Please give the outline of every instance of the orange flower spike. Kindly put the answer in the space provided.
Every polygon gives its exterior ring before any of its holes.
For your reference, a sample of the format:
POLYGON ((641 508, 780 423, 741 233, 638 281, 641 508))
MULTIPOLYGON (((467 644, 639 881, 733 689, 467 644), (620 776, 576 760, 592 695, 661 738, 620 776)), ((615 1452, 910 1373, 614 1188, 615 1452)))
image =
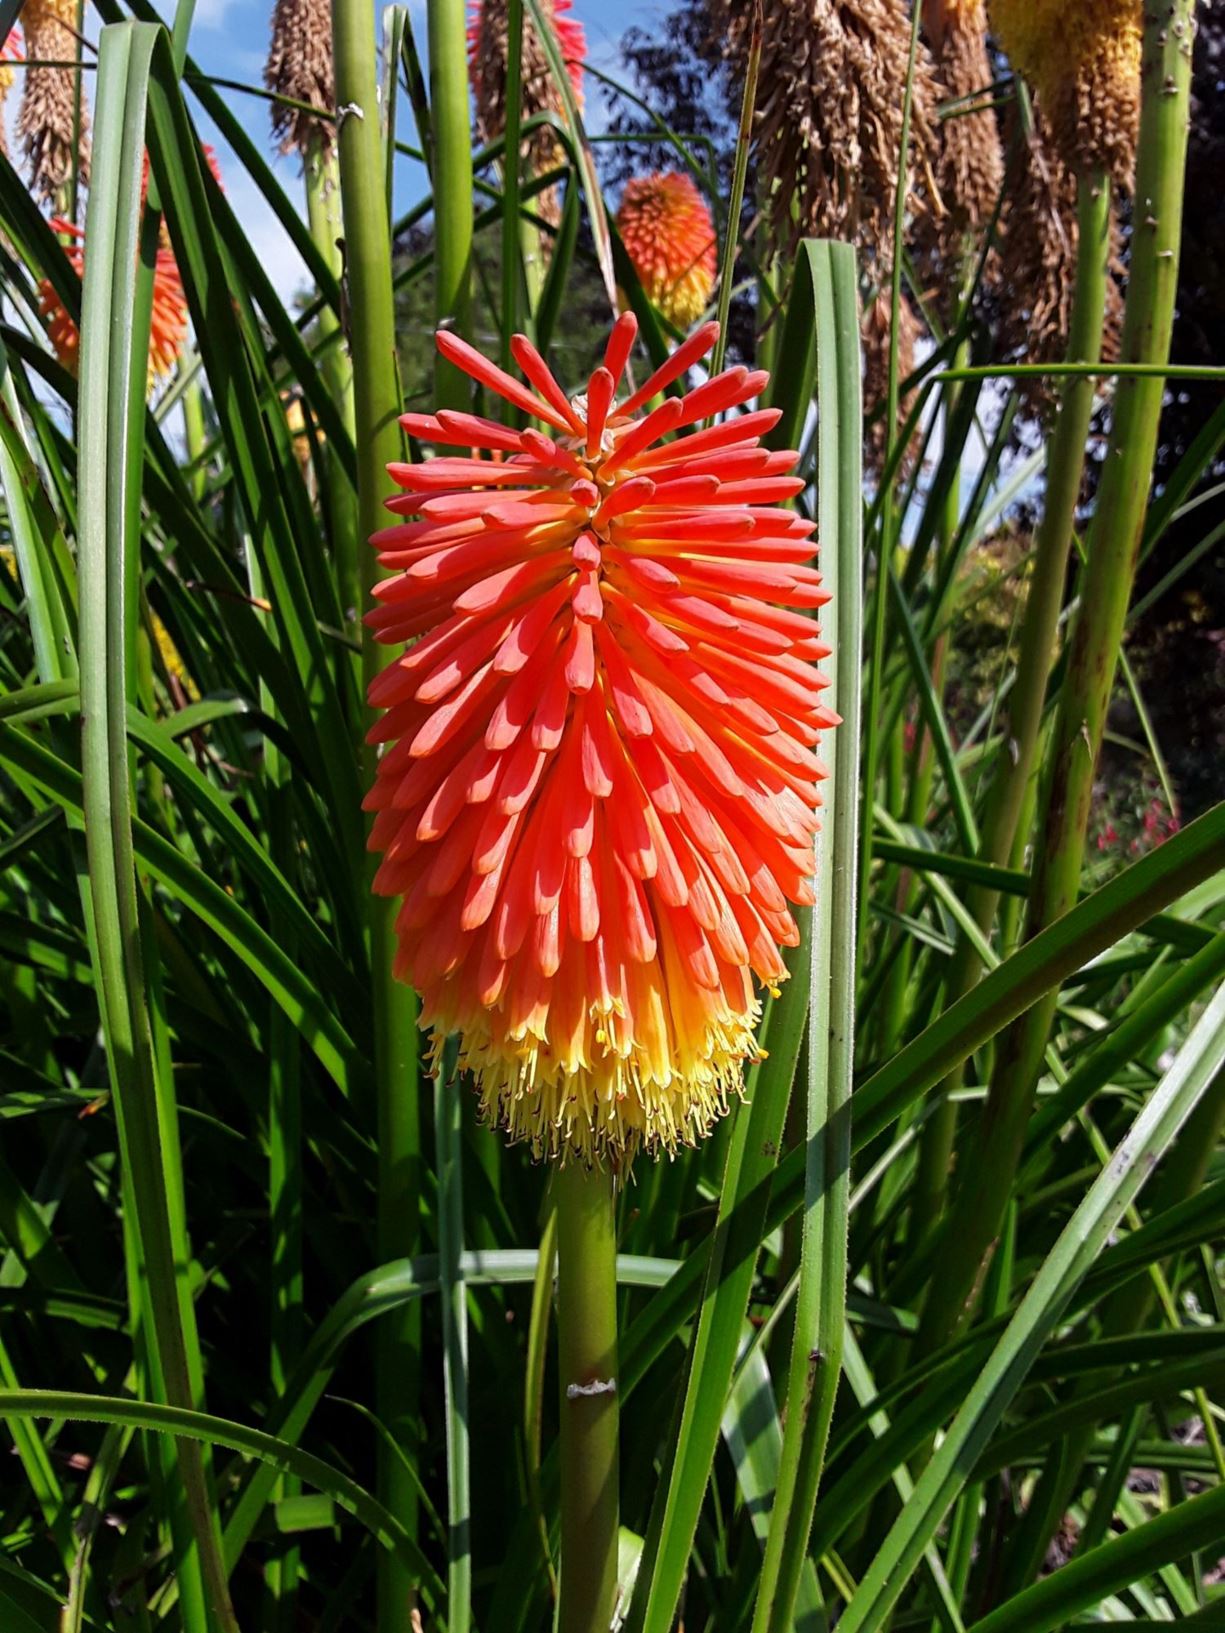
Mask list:
POLYGON ((711 297, 717 265, 714 227, 710 211, 691 177, 680 171, 631 179, 626 185, 616 219, 625 249, 650 301, 677 327, 687 328, 703 313, 711 297))
MULTIPOLYGON (((189 313, 178 269, 171 251, 164 247, 158 249, 154 274, 149 360, 149 386, 158 377, 168 376, 173 370, 187 337, 189 313)), ((39 308, 47 323, 49 337, 60 363, 75 375, 79 365, 79 334, 76 324, 64 306, 49 279, 42 279, 39 285, 39 308)), ((80 278, 84 276, 85 235, 82 229, 62 219, 53 218, 50 223, 52 230, 69 241, 64 252, 80 278)))
POLYGON ((813 747, 837 718, 820 704, 822 641, 809 613, 827 599, 812 564, 811 523, 779 505, 800 490, 793 454, 760 447, 778 412, 755 409, 665 443, 662 436, 751 401, 766 377, 737 367, 642 415, 645 404, 713 347, 717 325, 692 336, 642 388, 617 403, 637 324, 624 314, 583 394, 569 400, 531 343, 517 335, 511 352, 529 382, 522 385, 450 332, 438 334, 439 351, 475 380, 549 428, 518 430, 455 410, 403 416, 412 436, 453 452, 388 469, 402 491, 387 503, 397 521, 373 538, 387 569, 367 622, 380 642, 414 642, 371 684, 370 703, 385 711, 370 738, 386 746, 366 806, 375 813, 369 844, 382 855, 375 890, 399 897, 397 974, 417 987, 436 1042, 454 1032, 487 1114, 539 1154, 627 1164, 638 1148, 671 1150, 702 1137, 742 1087, 744 1063, 757 1059, 758 990, 787 978, 780 950, 799 941, 788 903, 809 904, 822 768, 813 747))

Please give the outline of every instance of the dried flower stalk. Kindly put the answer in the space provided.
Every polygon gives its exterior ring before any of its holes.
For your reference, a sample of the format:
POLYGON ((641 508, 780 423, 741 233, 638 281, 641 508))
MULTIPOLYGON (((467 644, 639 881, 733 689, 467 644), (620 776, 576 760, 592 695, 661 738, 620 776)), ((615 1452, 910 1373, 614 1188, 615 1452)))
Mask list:
POLYGON ((283 153, 297 152, 304 158, 330 156, 336 138, 333 123, 289 102, 331 112, 335 105, 331 8, 328 0, 277 0, 272 14, 270 47, 264 70, 265 86, 276 95, 289 100, 272 104, 272 129, 283 153))
MULTIPOLYGON (((90 155, 88 108, 83 85, 79 87, 79 138, 76 130, 79 74, 70 67, 27 67, 17 123, 32 192, 43 202, 51 201, 71 180, 75 171, 81 183, 88 184, 90 155)), ((76 61, 78 53, 76 0, 28 0, 22 10, 27 59, 35 63, 76 61)))

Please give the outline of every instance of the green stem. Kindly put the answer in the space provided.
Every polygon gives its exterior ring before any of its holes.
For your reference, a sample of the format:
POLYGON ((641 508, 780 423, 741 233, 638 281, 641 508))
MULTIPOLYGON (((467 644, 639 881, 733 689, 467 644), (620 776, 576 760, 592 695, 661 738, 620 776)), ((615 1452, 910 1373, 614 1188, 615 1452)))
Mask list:
MULTIPOLYGON (((1049 676, 1056 650, 1070 552, 1094 401, 1094 380, 1088 375, 1067 381, 1049 443, 1044 511, 1035 542, 1035 560, 1022 629, 1015 684, 1009 698, 1008 751, 998 755, 984 815, 980 857, 998 867, 1008 867, 1036 757, 1049 676)), ((1080 179, 1078 190, 1078 257, 1068 344, 1068 360, 1090 362, 1100 356, 1109 268, 1110 188, 1103 175, 1080 179)), ((947 1203, 949 1171, 956 1140, 957 1106, 953 1097, 964 1079, 963 1065, 942 1084, 939 1105, 922 1132, 915 1193, 916 1241, 936 1223, 947 1203)), ((960 936, 947 983, 948 1002, 955 1002, 978 982, 982 964, 969 936, 960 936)), ((998 907, 999 891, 977 885, 967 893, 967 905, 979 930, 988 936, 998 907)))
MULTIPOLYGON (((361 549, 353 490, 333 452, 329 450, 328 459, 331 472, 330 503, 335 572, 340 606, 347 625, 355 625, 362 609, 361 549)), ((337 279, 343 274, 341 203, 337 150, 317 144, 305 158, 304 175, 310 235, 337 279)), ((355 433, 352 360, 342 346, 330 342, 340 326, 332 307, 325 302, 318 315, 318 332, 321 355, 320 367, 332 401, 338 406, 347 431, 355 433)))
MULTIPOLYGON (((273 1004, 269 1015, 268 1102, 268 1191, 271 1244, 270 1329, 270 1378, 278 1397, 285 1392, 304 1341, 304 1286, 303 1259, 301 1054, 298 1034, 280 1006, 273 1004)), ((280 747, 270 739, 265 748, 265 771, 271 804, 271 841, 282 867, 293 876, 294 834, 288 796, 291 768, 280 747)), ((269 1559, 264 1574, 269 1603, 263 1619, 270 1633, 289 1633, 297 1618, 297 1592, 301 1569, 301 1549, 291 1547, 269 1559)), ((257 552, 248 547, 247 569, 250 594, 258 600, 266 594, 257 552)), ((287 1473, 277 1481, 274 1501, 299 1495, 302 1482, 287 1473)), ((260 680, 259 707, 270 716, 276 716, 276 702, 266 681, 260 680)), ((292 948, 294 935, 287 924, 280 924, 277 939, 292 948)))
MULTIPOLYGON (((390 235, 384 184, 374 40, 369 7, 360 0, 333 0, 336 96, 343 110, 338 139, 350 317, 358 478, 358 535, 364 540, 384 522, 382 502, 394 489, 385 466, 401 456, 390 235)), ((420 1162, 415 999, 393 976, 395 903, 371 897, 368 911, 373 997, 373 1040, 378 1129, 377 1257, 381 1263, 411 1254, 417 1237, 420 1162)), ((415 1451, 419 1362, 418 1325, 416 1314, 404 1309, 381 1320, 376 1358, 376 1410, 394 1445, 380 1442, 378 1491, 382 1503, 412 1531, 418 1496, 403 1451, 415 1451)), ((379 1560, 377 1622, 378 1633, 407 1633, 411 1626, 413 1582, 410 1570, 386 1549, 379 1560)), ((363 654, 368 681, 393 654, 368 641, 363 654)), ((374 551, 364 550, 361 572, 363 606, 377 572, 374 551)), ((366 750, 365 780, 373 774, 373 752, 366 750)))
POLYGON ((728 323, 741 231, 740 219, 745 188, 764 32, 762 0, 754 0, 731 191, 719 275, 719 291, 717 307, 718 332, 711 364, 711 375, 722 373, 728 342, 728 323))
MULTIPOLYGON (((895 498, 892 481, 888 481, 881 505, 872 614, 868 686, 864 718, 863 795, 867 816, 860 839, 858 879, 857 969, 862 970, 867 947, 873 844, 873 812, 880 766, 882 734, 881 690, 884 678, 889 566, 895 543, 895 498)), ((922 9, 916 6, 912 18, 907 76, 904 92, 899 166, 895 199, 891 261, 891 316, 886 421, 886 446, 881 470, 890 471, 898 425, 899 388, 898 331, 902 292, 902 259, 913 93, 922 9)))
MULTIPOLYGON (((503 163, 503 213, 501 253, 501 367, 509 372, 512 365, 511 340, 518 327, 519 298, 523 264, 531 247, 520 214, 521 144, 521 76, 524 21, 522 0, 506 0, 507 46, 505 144, 503 163)), ((539 296, 539 284, 530 295, 530 309, 534 312, 539 296)), ((540 259, 540 241, 535 234, 535 258, 540 259)))
MULTIPOLYGON (((1002 1599, 1020 1592, 1037 1577, 1049 1552, 1050 1540, 1082 1485, 1082 1475, 1098 1426, 1091 1421, 1071 1428, 1043 1472, 1013 1542, 1002 1599)), ((1186 1122, 1152 1186, 1152 1217, 1194 1196, 1204 1182, 1225 1122, 1225 1071, 1220 1071, 1186 1122)), ((1172 1330, 1179 1326, 1166 1275, 1167 1266, 1154 1262, 1145 1276, 1134 1278, 1113 1294, 1100 1311, 1100 1334, 1103 1338, 1137 1333, 1148 1324, 1155 1303, 1160 1300, 1167 1325, 1172 1330)), ((1121 1369, 1097 1373, 1079 1385, 1073 1395, 1088 1400, 1122 1376, 1121 1369)), ((1201 1390, 1195 1390, 1207 1439, 1217 1454, 1220 1450, 1213 1417, 1201 1390)), ((1094 1511, 1103 1499, 1104 1476, 1094 1493, 1094 1511)), ((1131 1229, 1139 1228, 1138 1210, 1128 1210, 1131 1229)), ((1097 1524, 1109 1526, 1110 1512, 1097 1516, 1097 1524)), ((1076 1551, 1083 1556, 1089 1550, 1083 1535, 1076 1551)))
POLYGON ((471 1626, 472 1564, 469 1429, 467 1296, 461 1269, 463 1242, 462 1097, 464 1087, 457 1070, 458 1038, 451 1037, 434 1079, 434 1114, 438 1192, 439 1283, 443 1333, 445 1407, 447 1419, 448 1560, 447 1567, 447 1620, 450 1633, 468 1633, 471 1626))
MULTIPOLYGON (((470 126, 465 0, 428 0, 427 20, 434 163, 433 174, 436 320, 466 335, 469 329, 473 215, 472 146, 470 126)), ((462 410, 470 406, 470 386, 465 376, 442 358, 437 357, 435 379, 437 406, 462 410)))
MULTIPOLYGON (((184 387, 182 398, 187 456, 190 469, 190 485, 192 493, 197 501, 203 499, 206 485, 206 474, 202 464, 206 442, 202 392, 198 379, 194 379, 184 387)), ((184 367, 180 361, 180 371, 184 367)))
MULTIPOLYGON (((892 966, 883 1003, 882 1053, 887 1056, 897 1051, 905 1026, 915 947, 914 938, 906 934, 892 966)), ((905 820, 917 829, 925 827, 936 763, 933 738, 922 717, 917 723, 907 776, 905 820)), ((954 473, 940 508, 938 578, 958 543, 961 506, 961 468, 954 473)), ((932 645, 930 663, 933 696, 942 703, 950 638, 949 626, 954 613, 957 583, 954 579, 944 626, 932 645)), ((900 913, 908 914, 917 896, 915 876, 907 868, 898 877, 897 904, 900 913)), ((946 388, 941 409, 946 439, 954 424, 960 388, 955 383, 946 388)), ((959 308, 972 296, 974 267, 967 256, 960 281, 959 308)), ((954 366, 967 363, 970 355, 969 340, 962 340, 954 353, 954 366)))
MULTIPOLYGON (((137 684, 136 633, 140 583, 139 509, 155 218, 147 212, 141 225, 138 188, 154 30, 130 24, 104 29, 99 48, 97 166, 86 219, 91 248, 82 290, 79 420, 79 523, 82 799, 88 863, 87 912, 120 1147, 128 1285, 138 1340, 146 1352, 150 1387, 158 1399, 187 1409, 197 1404, 202 1370, 191 1295, 175 1105, 161 1022, 159 984, 147 960, 147 924, 134 859, 132 773, 124 725, 137 684)), ((173 1544, 183 1587, 185 1624, 236 1633, 205 1454, 179 1439, 170 1471, 173 1544)))
POLYGON ((561 1459, 561 1576, 558 1633, 608 1633, 616 1594, 619 1519, 615 1213, 612 1175, 603 1169, 587 1170, 573 1160, 557 1172, 554 1183, 557 1202, 558 1280, 557 1311, 560 1382, 561 1459))
POLYGON ((811 918, 806 1090, 805 1183, 800 1274, 786 1396, 786 1421, 753 1622, 754 1633, 792 1633, 803 1572, 809 1565, 808 1543, 842 1371, 847 1292, 851 1082, 855 1029, 855 870, 841 861, 852 857, 858 827, 858 757, 861 691, 862 612, 859 591, 862 551, 860 322, 855 255, 849 245, 821 242, 814 292, 818 363, 820 532, 824 543, 822 561, 835 615, 830 698, 845 722, 834 742, 832 781, 827 787, 828 816, 818 837, 814 878, 817 901, 811 918))
MULTIPOLYGON (((1042 830, 1025 931, 1031 937, 1067 912, 1076 901, 1095 774, 1142 535, 1164 389, 1162 378, 1132 375, 1119 381, 1112 429, 1088 545, 1087 565, 1043 791, 1042 830)), ((1194 0, 1171 0, 1146 10, 1142 76, 1143 94, 1136 181, 1137 219, 1121 348, 1123 362, 1162 365, 1168 358, 1177 283, 1194 25, 1194 0)), ((1015 1173, 1058 997, 1056 988, 1009 1028, 1002 1042, 976 1145, 976 1159, 956 1196, 921 1335, 924 1346, 961 1326, 970 1314, 1015 1173)))

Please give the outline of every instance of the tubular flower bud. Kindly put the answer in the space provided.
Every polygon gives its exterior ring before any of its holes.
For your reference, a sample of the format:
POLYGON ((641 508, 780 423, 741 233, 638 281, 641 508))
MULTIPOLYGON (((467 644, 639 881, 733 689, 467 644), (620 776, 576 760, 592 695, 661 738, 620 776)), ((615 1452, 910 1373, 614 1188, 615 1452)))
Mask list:
MULTIPOLYGON (((88 108, 83 82, 78 88, 79 75, 71 67, 27 67, 17 124, 29 173, 31 191, 42 200, 51 200, 76 172, 82 182, 88 184, 90 150, 88 108), (79 95, 79 141, 76 128, 79 95)), ((76 0, 27 0, 22 10, 27 61, 75 62, 78 54, 76 0)))
MULTIPOLYGON (((766 10, 753 145, 777 244, 785 252, 805 236, 849 238, 887 263, 891 260, 892 222, 897 185, 910 37, 909 9, 904 0, 776 0, 766 10)), ((911 160, 918 183, 909 205, 916 217, 937 204, 933 164, 936 90, 929 53, 922 47, 916 60, 911 119, 911 160)), ((712 0, 712 30, 735 67, 747 63, 753 9, 739 0, 712 0)))
POLYGON ((329 155, 335 142, 333 123, 308 110, 318 108, 330 114, 335 106, 331 0, 276 0, 271 21, 271 38, 264 70, 264 84, 275 95, 288 100, 272 104, 271 125, 282 154, 296 151, 304 158, 329 155))
MULTIPOLYGON (((188 309, 177 265, 170 249, 159 247, 154 275, 148 382, 150 389, 156 378, 172 372, 187 337, 188 309)), ((75 375, 79 365, 79 331, 51 282, 44 278, 39 285, 39 307, 47 323, 49 337, 60 363, 75 375)), ((85 236, 81 229, 64 220, 53 219, 50 224, 54 232, 70 239, 64 251, 80 278, 84 276, 85 236)))
POLYGON ((650 301, 672 325, 686 330, 704 313, 712 292, 717 264, 714 229, 710 210, 691 177, 680 171, 631 179, 625 187, 616 220, 627 253, 650 301))
POLYGON ((1079 174, 1103 169, 1128 191, 1133 185, 1139 110, 1143 17, 1141 0, 990 0, 991 24, 1015 69, 1031 81, 1064 161, 1079 174))
MULTIPOLYGON (((494 141, 505 131, 508 48, 507 0, 473 0, 468 30, 470 79, 476 106, 478 132, 484 141, 494 141)), ((564 105, 540 37, 525 8, 521 51, 520 92, 521 119, 525 121, 544 112, 564 118, 564 105)), ((583 25, 570 15, 571 0, 543 0, 542 11, 551 24, 578 107, 584 107, 583 64, 587 49, 583 25)), ((546 125, 528 137, 529 164, 532 175, 542 175, 565 163, 565 149, 546 125)), ((533 206, 544 219, 555 224, 561 218, 556 189, 550 188, 535 196, 533 206)))
POLYGON ((380 642, 413 643, 371 684, 370 703, 386 712, 370 736, 385 747, 368 800, 378 893, 400 897, 396 973, 417 988, 436 1043, 454 1033, 487 1115, 540 1154, 626 1164, 640 1147, 671 1150, 702 1137, 741 1087, 744 1064, 757 1059, 758 983, 774 989, 788 974, 779 949, 799 941, 788 903, 810 903, 821 764, 813 748, 836 717, 821 705, 815 660, 827 654, 810 613, 826 599, 812 559, 811 523, 781 506, 801 489, 793 454, 761 448, 778 412, 754 410, 667 442, 667 433, 743 407, 764 388, 765 376, 739 367, 642 411, 713 346, 717 325, 701 328, 638 390, 617 398, 637 324, 623 314, 584 393, 569 400, 526 338, 511 346, 527 387, 446 331, 437 344, 449 361, 546 428, 518 430, 462 412, 403 416, 412 436, 449 451, 422 463, 389 467, 402 492, 387 504, 399 520, 373 538, 386 569, 367 622, 380 642))

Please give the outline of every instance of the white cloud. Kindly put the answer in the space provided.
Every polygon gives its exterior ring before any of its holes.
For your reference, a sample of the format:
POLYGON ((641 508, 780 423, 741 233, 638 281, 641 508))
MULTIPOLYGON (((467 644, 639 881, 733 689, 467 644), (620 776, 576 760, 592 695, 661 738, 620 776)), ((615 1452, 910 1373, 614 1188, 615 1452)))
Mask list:
MULTIPOLYGON (((235 0, 197 0, 193 20, 193 26, 214 31, 221 28, 226 24, 227 14, 234 9, 235 0)), ((175 0, 152 0, 155 8, 168 22, 172 24, 176 8, 175 0)))
POLYGON ((234 0, 197 0, 193 22, 204 29, 218 29, 224 26, 227 13, 232 9, 234 0))

